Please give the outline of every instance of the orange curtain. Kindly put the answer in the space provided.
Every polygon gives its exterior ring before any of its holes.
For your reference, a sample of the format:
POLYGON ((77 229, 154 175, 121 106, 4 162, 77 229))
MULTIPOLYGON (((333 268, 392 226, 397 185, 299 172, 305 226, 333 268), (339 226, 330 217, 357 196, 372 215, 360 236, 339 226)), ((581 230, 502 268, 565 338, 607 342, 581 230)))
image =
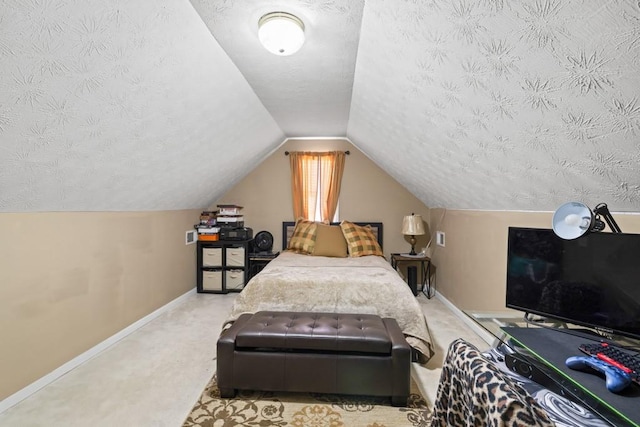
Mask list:
POLYGON ((317 157, 316 153, 304 152, 293 152, 289 154, 292 177, 292 190, 294 219, 303 218, 313 220, 315 211, 315 203, 317 196, 317 157))
POLYGON ((303 218, 311 220, 315 219, 317 201, 320 200, 320 213, 322 221, 332 221, 337 208, 345 160, 345 152, 291 152, 289 156, 292 176, 292 198, 294 215, 294 219, 303 218))
POLYGON ((321 194, 320 198, 321 208, 321 217, 322 221, 333 221, 338 204, 345 161, 345 153, 341 151, 336 152, 324 153, 320 154, 320 184, 321 194))

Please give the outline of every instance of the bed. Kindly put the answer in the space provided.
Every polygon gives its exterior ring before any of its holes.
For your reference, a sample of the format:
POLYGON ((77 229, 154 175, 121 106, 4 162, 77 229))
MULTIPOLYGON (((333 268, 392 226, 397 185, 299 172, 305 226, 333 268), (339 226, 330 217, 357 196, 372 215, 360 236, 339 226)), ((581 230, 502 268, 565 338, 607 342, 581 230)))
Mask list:
MULTIPOLYGON (((373 255, 351 256, 333 256, 313 255, 285 250, 249 281, 234 302, 230 316, 225 323, 225 327, 230 326, 241 314, 262 311, 293 311, 372 314, 395 318, 413 350, 414 361, 425 364, 433 355, 432 341, 424 315, 419 304, 408 286, 383 256, 373 255)), ((382 223, 351 223, 361 227, 367 226, 379 244, 382 240, 382 223)), ((295 223, 287 222, 283 224, 283 248, 290 247, 295 223)), ((318 232, 318 245, 322 241, 318 232)))

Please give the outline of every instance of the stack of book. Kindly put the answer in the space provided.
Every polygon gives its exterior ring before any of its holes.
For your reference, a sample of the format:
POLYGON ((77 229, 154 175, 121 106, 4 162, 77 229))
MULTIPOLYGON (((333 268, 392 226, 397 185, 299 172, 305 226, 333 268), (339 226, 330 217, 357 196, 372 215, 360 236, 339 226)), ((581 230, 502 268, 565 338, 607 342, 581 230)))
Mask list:
POLYGON ((216 225, 216 220, 217 212, 215 211, 203 211, 200 215, 200 224, 203 225, 216 225))
POLYGON ((198 233, 198 240, 207 241, 215 241, 219 240, 220 227, 216 226, 209 226, 199 224, 195 226, 198 233))
POLYGON ((244 218, 241 212, 242 206, 235 205, 229 204, 231 205, 217 205, 218 209, 216 220, 220 227, 244 227, 244 218))
POLYGON ((219 240, 219 234, 220 228, 217 224, 216 213, 215 211, 203 211, 200 216, 200 223, 193 226, 198 231, 198 240, 207 241, 215 241, 219 240))

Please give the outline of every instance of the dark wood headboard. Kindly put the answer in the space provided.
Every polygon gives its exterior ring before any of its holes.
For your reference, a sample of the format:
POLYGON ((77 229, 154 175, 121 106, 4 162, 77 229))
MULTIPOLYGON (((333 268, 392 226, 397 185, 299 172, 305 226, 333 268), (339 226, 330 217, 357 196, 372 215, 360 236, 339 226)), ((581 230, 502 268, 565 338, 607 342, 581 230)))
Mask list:
MULTIPOLYGON (((381 248, 383 248, 383 223, 379 222, 352 222, 357 225, 364 226, 369 225, 374 233, 381 248)), ((295 226, 295 222, 282 222, 282 250, 284 250, 288 247, 288 242, 293 233, 295 226)), ((334 222, 330 225, 339 225, 339 222, 334 222)))

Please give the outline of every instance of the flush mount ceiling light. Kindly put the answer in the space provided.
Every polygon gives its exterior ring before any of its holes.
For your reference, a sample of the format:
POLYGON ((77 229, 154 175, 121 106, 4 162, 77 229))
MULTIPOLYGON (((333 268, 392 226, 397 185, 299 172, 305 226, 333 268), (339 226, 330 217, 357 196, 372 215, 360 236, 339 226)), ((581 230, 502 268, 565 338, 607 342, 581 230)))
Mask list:
POLYGON ((288 56, 298 51, 305 41, 304 29, 304 25, 302 21, 294 15, 284 12, 272 12, 261 17, 258 24, 259 26, 258 36, 261 43, 269 52, 282 56, 288 56))

